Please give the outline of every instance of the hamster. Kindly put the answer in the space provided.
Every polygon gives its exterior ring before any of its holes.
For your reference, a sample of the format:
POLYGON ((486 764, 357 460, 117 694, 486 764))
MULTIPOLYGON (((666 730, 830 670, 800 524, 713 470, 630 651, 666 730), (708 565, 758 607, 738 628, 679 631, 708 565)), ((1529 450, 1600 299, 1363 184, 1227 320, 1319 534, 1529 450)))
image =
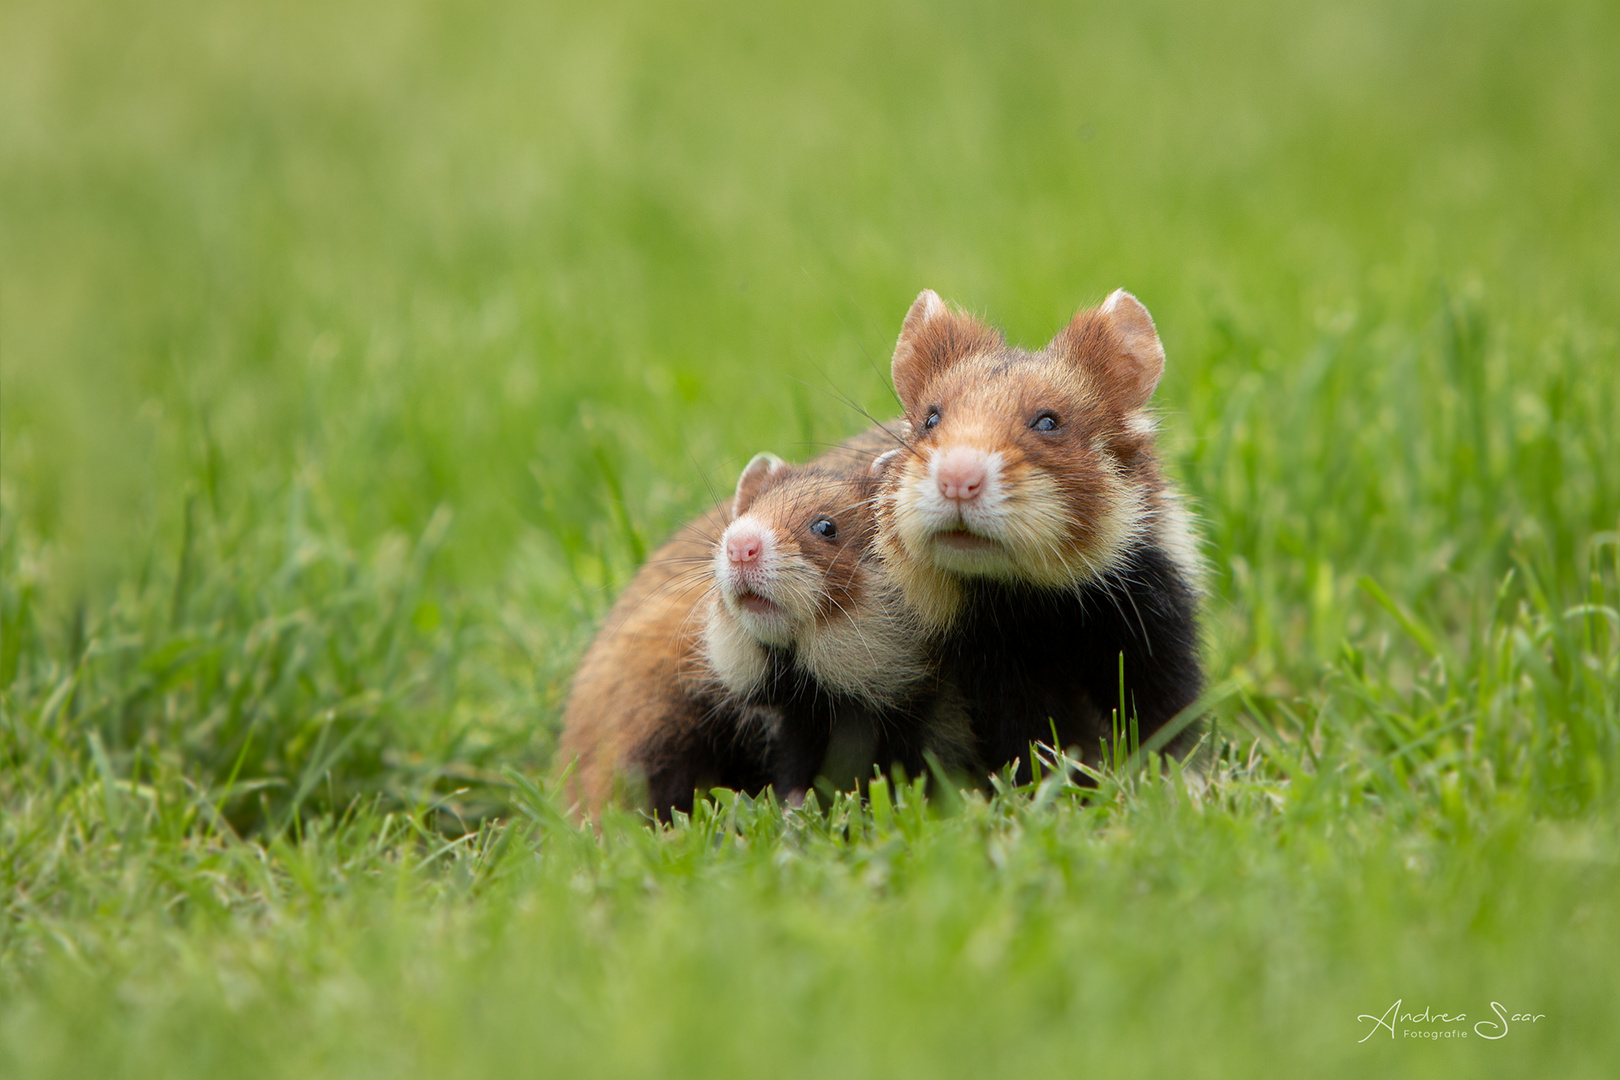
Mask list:
MULTIPOLYGON (((1079 314, 1039 352, 1008 346, 1000 332, 971 316, 950 310, 933 291, 925 289, 906 314, 891 368, 910 432, 879 501, 876 547, 915 615, 935 640, 938 663, 964 696, 980 760, 994 770, 1020 758, 1022 775, 1029 776, 1029 743, 1054 739, 1095 763, 1123 698, 1125 723, 1134 715, 1143 741, 1197 698, 1204 682, 1198 653, 1201 565, 1191 523, 1155 454, 1155 425, 1146 408, 1163 371, 1164 353, 1148 310, 1123 289, 1079 314)), ((1170 746, 1178 751, 1196 737, 1189 727, 1170 746)))
POLYGON ((795 467, 767 454, 757 455, 742 472, 730 504, 687 525, 649 560, 620 599, 580 665, 566 711, 560 761, 578 760, 574 791, 588 813, 596 814, 621 785, 646 784, 643 802, 661 816, 691 809, 694 790, 719 785, 755 793, 770 785, 787 802, 799 802, 823 765, 832 738, 840 729, 856 743, 857 767, 898 762, 914 772, 921 769, 924 748, 954 759, 968 739, 965 721, 927 724, 926 708, 938 709, 929 658, 898 588, 884 576, 871 548, 878 481, 871 476, 878 440, 795 467))

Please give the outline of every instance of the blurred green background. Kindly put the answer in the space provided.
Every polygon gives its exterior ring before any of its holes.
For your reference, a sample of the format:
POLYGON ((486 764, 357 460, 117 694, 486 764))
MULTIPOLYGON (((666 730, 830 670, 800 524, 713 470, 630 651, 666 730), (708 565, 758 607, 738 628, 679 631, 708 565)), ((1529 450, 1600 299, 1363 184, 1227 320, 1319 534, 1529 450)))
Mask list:
POLYGON ((99 613, 120 590, 178 572, 187 499, 194 498, 195 566, 259 544, 240 573, 268 574, 299 524, 364 564, 417 539, 440 508, 452 514, 428 578, 447 593, 421 614, 503 598, 531 660, 549 673, 530 723, 545 726, 580 634, 643 549, 712 497, 756 449, 805 455, 892 409, 886 360, 907 301, 927 285, 1038 345, 1077 308, 1124 284, 1150 304, 1167 345, 1166 452, 1204 517, 1214 563, 1217 656, 1304 677, 1336 650, 1356 574, 1373 573, 1402 595, 1461 613, 1521 532, 1545 533, 1561 566, 1582 567, 1584 538, 1617 520, 1616 271, 1620 269, 1620 71, 1614 6, 1479 4, 856 6, 66 3, 6 6, 0 44, 4 503, 8 538, 33 552, 43 601, 99 613))
MULTIPOLYGON (((1040 345, 1079 307, 1127 286, 1154 312, 1170 358, 1159 396, 1168 465, 1191 494, 1210 545, 1210 670, 1246 689, 1231 730, 1339 716, 1386 796, 1347 802, 1341 832, 1414 790, 1419 817, 1451 794, 1544 815, 1590 814, 1609 803, 1619 756, 1610 638, 1563 639, 1565 607, 1613 605, 1620 479, 1620 9, 1611 3, 862 4, 289 2, 2 3, 0 9, 0 676, 5 712, 6 994, 118 911, 168 912, 165 885, 113 904, 130 862, 188 848, 207 816, 166 818, 164 791, 205 793, 249 846, 377 795, 448 835, 515 806, 502 766, 545 770, 573 660, 643 552, 714 497, 758 449, 802 458, 893 410, 887 360, 906 305, 925 286, 1040 345), (124 789, 155 791, 154 848, 81 818, 124 789), (1496 636, 1538 658, 1491 683, 1496 636)), ((1401 941, 1422 898, 1368 914, 1373 948, 1401 941)), ((1540 911, 1547 936, 1587 896, 1584 878, 1540 911)), ((1522 963, 1551 939, 1528 933, 1491 956, 1522 963)))

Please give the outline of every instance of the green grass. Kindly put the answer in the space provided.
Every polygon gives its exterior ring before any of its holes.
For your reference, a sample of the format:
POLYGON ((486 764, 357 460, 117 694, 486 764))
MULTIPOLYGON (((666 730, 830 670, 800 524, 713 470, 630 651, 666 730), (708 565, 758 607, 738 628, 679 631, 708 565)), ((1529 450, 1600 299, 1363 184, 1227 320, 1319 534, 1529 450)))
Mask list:
POLYGON ((220 1076, 761 1075, 1609 1076, 1620 1053, 1620 448, 1620 13, 1605 3, 992 5, 681 5, 74 3, 0 5, 0 1075, 220 1076), (892 408, 886 362, 906 304, 927 285, 1039 345, 1079 306, 1123 284, 1150 305, 1167 346, 1164 453, 1201 513, 1212 571, 1207 631, 1219 757, 1206 783, 1116 767, 1091 791, 1043 784, 923 805, 916 791, 806 814, 730 800, 659 833, 628 817, 577 833, 543 790, 571 665, 641 554, 709 500, 757 449, 805 457, 892 408), (1496 1040, 1361 1039, 1394 1000, 1488 1021, 1491 1001, 1546 1017, 1496 1040))

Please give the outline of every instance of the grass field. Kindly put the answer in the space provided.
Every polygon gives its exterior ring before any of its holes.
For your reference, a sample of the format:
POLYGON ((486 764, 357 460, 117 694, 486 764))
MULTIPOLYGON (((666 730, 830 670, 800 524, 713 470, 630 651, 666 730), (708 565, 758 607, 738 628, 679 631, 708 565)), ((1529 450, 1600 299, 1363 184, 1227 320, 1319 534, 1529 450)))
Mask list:
POLYGON ((1620 10, 1608 3, 857 4, 202 3, 0 3, 0 1076, 1612 1076, 1620 1044, 1620 52, 1620 10), (894 408, 886 367, 902 313, 925 285, 1040 345, 1073 311, 1123 284, 1154 311, 1170 361, 1159 395, 1168 464, 1197 503, 1212 571, 1207 627, 1217 759, 1206 781, 1112 768, 1091 791, 1055 784, 930 801, 904 786, 806 814, 729 798, 662 832, 623 816, 582 834, 543 788, 572 664, 639 558, 764 449, 802 458, 894 408), (1467 1020, 1375 1025, 1393 1003, 1467 1020))

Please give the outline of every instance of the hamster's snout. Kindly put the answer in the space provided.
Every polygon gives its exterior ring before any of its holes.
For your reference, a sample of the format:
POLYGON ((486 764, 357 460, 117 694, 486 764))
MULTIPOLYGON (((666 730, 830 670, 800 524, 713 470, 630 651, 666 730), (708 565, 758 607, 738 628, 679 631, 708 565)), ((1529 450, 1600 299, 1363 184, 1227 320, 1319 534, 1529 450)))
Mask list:
POLYGON ((958 504, 974 503, 986 488, 989 469, 988 456, 982 450, 959 446, 947 450, 936 459, 934 471, 940 494, 945 499, 958 504))
POLYGON ((735 526, 726 533, 724 545, 725 554, 729 562, 738 567, 750 567, 758 563, 765 546, 764 538, 757 528, 739 528, 735 526))

